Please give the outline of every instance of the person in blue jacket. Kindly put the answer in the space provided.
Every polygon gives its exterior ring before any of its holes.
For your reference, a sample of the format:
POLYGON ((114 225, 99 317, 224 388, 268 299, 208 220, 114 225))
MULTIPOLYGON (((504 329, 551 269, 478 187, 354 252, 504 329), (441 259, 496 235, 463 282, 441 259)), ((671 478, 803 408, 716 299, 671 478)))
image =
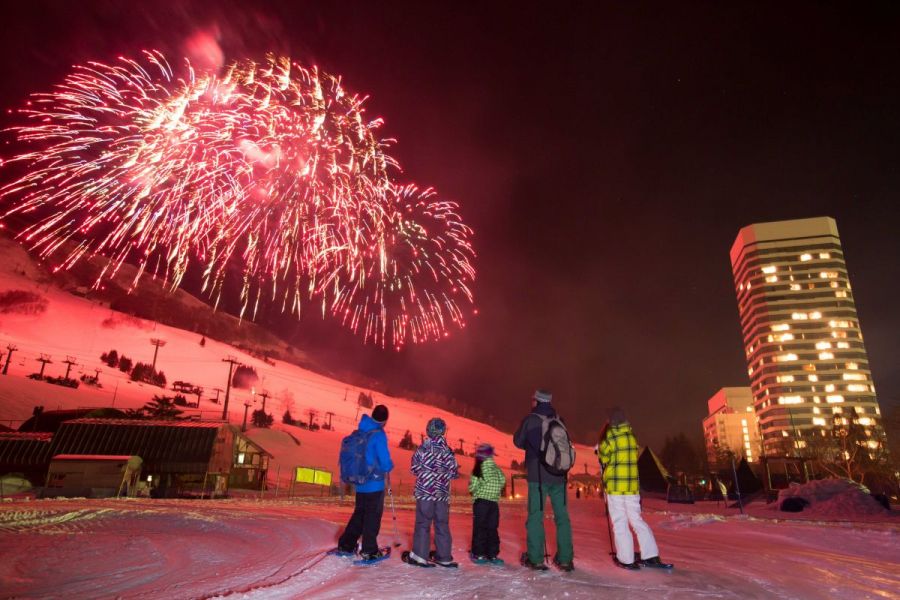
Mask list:
POLYGON ((382 555, 377 542, 377 537, 380 529, 384 505, 385 487, 385 475, 394 468, 388 449, 386 434, 383 429, 388 418, 388 408, 381 404, 374 408, 371 416, 365 415, 361 418, 358 429, 363 432, 374 431, 367 444, 365 457, 368 465, 374 466, 371 479, 355 486, 355 506, 354 511, 338 543, 339 550, 346 552, 354 552, 360 536, 362 536, 361 556, 365 559, 377 558, 382 555))

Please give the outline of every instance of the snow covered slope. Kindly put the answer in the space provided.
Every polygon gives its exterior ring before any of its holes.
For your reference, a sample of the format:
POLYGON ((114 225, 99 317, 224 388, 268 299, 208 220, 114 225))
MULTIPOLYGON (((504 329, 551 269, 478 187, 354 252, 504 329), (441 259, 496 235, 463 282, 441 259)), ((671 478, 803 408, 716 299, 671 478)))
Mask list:
MULTIPOLYGON (((351 432, 363 411, 356 406, 359 393, 364 390, 278 360, 274 366, 226 344, 207 337, 203 347, 197 334, 129 316, 60 290, 48 283, 40 283, 40 273, 23 249, 7 239, 0 239, 0 294, 10 290, 25 290, 46 299, 46 311, 36 313, 0 312, 0 352, 9 344, 16 346, 7 376, 0 375, 0 424, 16 427, 31 415, 34 406, 42 405, 47 409, 93 407, 139 408, 158 393, 174 394, 150 385, 131 382, 124 374, 101 363, 99 356, 112 348, 136 361, 151 363, 154 349, 150 338, 162 338, 167 344, 159 349, 157 368, 165 373, 168 382, 185 381, 206 388, 198 411, 204 419, 222 418, 222 405, 211 402, 214 387, 225 388, 230 365, 222 360, 232 355, 243 364, 254 367, 259 376, 255 392, 269 391, 266 410, 275 416, 275 431, 254 430, 249 434, 275 456, 269 476, 287 479, 289 471, 297 465, 336 470, 340 439, 351 432), (77 379, 83 372, 91 375, 99 367, 102 390, 84 385, 75 390, 25 378, 40 369, 39 354, 49 354, 53 362, 46 367, 45 375, 58 376, 65 374, 67 356, 76 360, 71 376, 77 379), (289 408, 295 419, 309 420, 308 410, 317 411, 317 423, 324 424, 327 412, 331 412, 334 431, 312 431, 280 425, 282 413, 289 408), (281 430, 288 431, 300 444, 281 430)), ((408 429, 417 443, 429 418, 439 416, 448 422, 448 440, 454 448, 461 444, 469 454, 479 442, 490 442, 497 448, 499 464, 507 466, 512 459, 521 460, 523 454, 512 446, 511 436, 482 423, 465 419, 433 407, 372 392, 375 402, 386 404, 392 413, 386 430, 399 468, 394 483, 402 489, 411 482, 407 469, 410 453, 395 447, 408 429)), ((261 397, 248 390, 232 390, 227 419, 240 425, 247 402, 250 412, 261 406, 261 397)), ((594 471, 596 463, 587 447, 578 447, 580 472, 587 465, 594 471)), ((529 400, 522 398, 523 416, 529 409, 529 400)), ((473 459, 460 457, 465 471, 473 459)))

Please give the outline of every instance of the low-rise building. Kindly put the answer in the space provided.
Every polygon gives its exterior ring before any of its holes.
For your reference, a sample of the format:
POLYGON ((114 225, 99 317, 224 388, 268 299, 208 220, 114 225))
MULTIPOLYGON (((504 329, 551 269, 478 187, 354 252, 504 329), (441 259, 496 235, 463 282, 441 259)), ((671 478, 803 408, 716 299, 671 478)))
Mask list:
POLYGON ((750 463, 759 461, 760 454, 759 430, 753 406, 753 396, 750 387, 723 387, 708 400, 708 415, 703 422, 704 437, 708 459, 711 465, 716 465, 723 452, 730 451, 737 457, 744 457, 750 463))

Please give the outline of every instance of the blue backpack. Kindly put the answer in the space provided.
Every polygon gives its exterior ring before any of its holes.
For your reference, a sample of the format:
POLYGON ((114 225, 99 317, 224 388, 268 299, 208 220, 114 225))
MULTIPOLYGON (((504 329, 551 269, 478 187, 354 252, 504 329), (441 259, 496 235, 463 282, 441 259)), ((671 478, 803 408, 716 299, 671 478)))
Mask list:
POLYGON ((372 434, 379 430, 375 429, 365 432, 356 430, 342 440, 340 455, 340 476, 342 483, 360 485, 372 481, 375 477, 376 465, 367 463, 366 452, 372 434))

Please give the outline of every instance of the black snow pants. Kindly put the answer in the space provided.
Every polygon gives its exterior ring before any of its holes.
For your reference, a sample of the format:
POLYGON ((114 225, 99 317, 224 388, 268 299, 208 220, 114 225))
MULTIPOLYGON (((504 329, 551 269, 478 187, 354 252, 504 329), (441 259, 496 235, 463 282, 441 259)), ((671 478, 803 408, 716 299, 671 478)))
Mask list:
POLYGON ((345 551, 351 552, 355 550, 358 538, 362 535, 362 552, 367 554, 376 553, 378 549, 377 536, 380 530, 381 523, 384 506, 384 499, 385 491, 375 492, 357 492, 355 496, 355 506, 354 511, 344 531, 339 540, 339 548, 345 551))
POLYGON ((500 543, 498 531, 499 523, 499 503, 483 499, 476 499, 473 505, 473 522, 472 545, 471 551, 474 556, 485 556, 489 558, 494 558, 498 556, 500 548, 500 543))

